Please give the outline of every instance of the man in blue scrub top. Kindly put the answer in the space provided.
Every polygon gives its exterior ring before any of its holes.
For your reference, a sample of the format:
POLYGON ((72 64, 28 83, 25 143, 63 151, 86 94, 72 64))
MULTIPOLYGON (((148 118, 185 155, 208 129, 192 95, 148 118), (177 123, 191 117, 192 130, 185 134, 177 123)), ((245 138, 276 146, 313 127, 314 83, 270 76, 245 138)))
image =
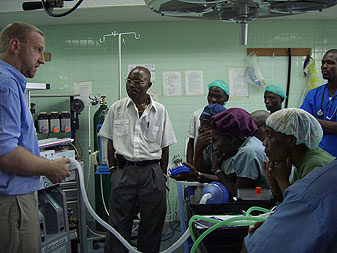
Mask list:
POLYGON ((277 208, 273 215, 272 214, 262 226, 249 230, 254 232, 249 234, 245 239, 241 253, 247 252, 252 253, 279 253, 292 252, 297 253, 320 252, 337 252, 337 217, 336 213, 337 199, 337 189, 336 185, 337 179, 337 161, 335 160, 322 168, 317 168, 303 179, 299 180, 285 191, 285 199, 277 208))
POLYGON ((66 165, 71 160, 65 159, 49 160, 39 157, 39 148, 32 117, 24 97, 24 93, 27 83, 26 78, 33 78, 40 64, 44 64, 44 55, 45 43, 44 34, 34 26, 22 23, 14 23, 5 27, 0 34, 0 252, 16 253, 27 252, 39 252, 38 245, 39 229, 37 205, 34 194, 40 187, 40 175, 46 176, 54 183, 62 181, 65 177, 70 175, 66 165))
POLYGON ((328 80, 328 83, 312 90, 308 93, 301 107, 301 109, 305 110, 310 113, 317 118, 323 129, 324 135, 319 147, 329 152, 332 156, 337 157, 337 117, 336 119, 337 108, 337 49, 332 49, 327 51, 322 59, 321 70, 324 79, 328 80))

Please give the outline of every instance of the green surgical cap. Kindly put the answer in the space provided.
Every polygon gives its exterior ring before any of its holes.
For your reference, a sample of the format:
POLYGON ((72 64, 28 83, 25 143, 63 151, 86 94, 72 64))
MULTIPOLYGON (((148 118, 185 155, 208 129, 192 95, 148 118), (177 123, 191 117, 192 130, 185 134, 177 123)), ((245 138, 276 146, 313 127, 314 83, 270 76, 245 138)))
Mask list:
POLYGON ((227 95, 229 96, 229 88, 227 83, 223 81, 219 80, 217 80, 213 82, 208 85, 208 89, 210 89, 212 87, 217 87, 223 90, 226 94, 227 95))
POLYGON ((265 92, 268 91, 278 95, 282 97, 283 98, 287 98, 286 94, 282 86, 277 84, 273 84, 266 86, 265 91, 265 92))
POLYGON ((318 148, 323 136, 323 131, 321 126, 317 119, 307 112, 301 109, 293 108, 289 108, 285 109, 282 109, 273 113, 268 117, 265 124, 277 132, 282 133, 286 135, 293 135, 296 139, 296 144, 299 145, 303 143, 311 150, 318 148))

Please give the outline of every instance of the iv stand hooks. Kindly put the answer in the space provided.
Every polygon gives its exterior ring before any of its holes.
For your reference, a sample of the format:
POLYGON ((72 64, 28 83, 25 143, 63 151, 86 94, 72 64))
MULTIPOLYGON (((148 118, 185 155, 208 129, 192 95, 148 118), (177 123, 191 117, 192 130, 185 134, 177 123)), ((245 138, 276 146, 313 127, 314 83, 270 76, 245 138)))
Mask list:
POLYGON ((136 32, 128 32, 118 33, 115 31, 114 31, 110 34, 103 35, 103 37, 99 39, 100 43, 104 43, 106 37, 113 36, 113 37, 118 36, 118 47, 119 51, 118 56, 118 70, 119 74, 118 79, 119 80, 118 85, 119 88, 118 93, 118 100, 121 99, 122 81, 122 41, 124 45, 126 40, 122 39, 123 34, 124 35, 134 35, 134 36, 137 41, 140 37, 140 34, 136 34, 136 32))

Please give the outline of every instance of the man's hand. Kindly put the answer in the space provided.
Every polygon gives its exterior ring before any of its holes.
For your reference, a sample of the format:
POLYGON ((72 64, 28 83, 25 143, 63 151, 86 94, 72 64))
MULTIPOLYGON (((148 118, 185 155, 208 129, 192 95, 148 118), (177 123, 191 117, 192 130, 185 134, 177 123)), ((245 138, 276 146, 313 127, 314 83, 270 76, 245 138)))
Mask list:
POLYGON ((57 183, 62 182, 65 178, 70 176, 70 173, 66 166, 66 164, 71 162, 69 158, 61 158, 59 159, 51 160, 47 160, 48 164, 46 164, 47 169, 46 176, 52 183, 57 183))

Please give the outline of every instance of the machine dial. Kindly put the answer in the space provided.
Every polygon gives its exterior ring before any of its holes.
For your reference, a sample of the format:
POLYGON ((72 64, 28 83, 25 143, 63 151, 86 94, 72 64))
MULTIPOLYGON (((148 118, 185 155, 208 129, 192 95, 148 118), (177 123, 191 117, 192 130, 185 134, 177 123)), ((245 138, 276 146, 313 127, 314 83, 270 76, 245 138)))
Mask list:
POLYGON ((78 99, 74 99, 71 103, 71 110, 76 113, 80 113, 82 112, 84 108, 84 104, 82 100, 78 99))

